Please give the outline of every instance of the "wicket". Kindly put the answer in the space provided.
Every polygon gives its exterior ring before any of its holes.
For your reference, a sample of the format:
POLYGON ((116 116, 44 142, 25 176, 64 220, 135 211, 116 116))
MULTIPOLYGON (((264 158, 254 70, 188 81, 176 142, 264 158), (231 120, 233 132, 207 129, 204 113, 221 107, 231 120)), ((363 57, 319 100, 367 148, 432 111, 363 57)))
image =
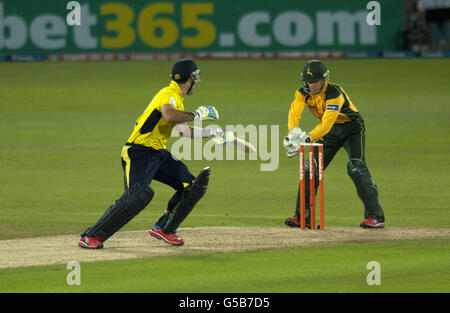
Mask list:
POLYGON ((301 144, 299 149, 300 169, 300 227, 303 231, 306 225, 305 220, 305 162, 304 158, 305 152, 305 146, 308 146, 309 154, 309 167, 310 195, 309 199, 310 205, 310 225, 312 230, 316 229, 316 198, 315 177, 314 154, 314 147, 318 147, 318 162, 319 180, 318 184, 319 190, 320 216, 320 230, 324 230, 325 226, 324 215, 324 168, 323 149, 323 145, 315 143, 313 144, 301 144))

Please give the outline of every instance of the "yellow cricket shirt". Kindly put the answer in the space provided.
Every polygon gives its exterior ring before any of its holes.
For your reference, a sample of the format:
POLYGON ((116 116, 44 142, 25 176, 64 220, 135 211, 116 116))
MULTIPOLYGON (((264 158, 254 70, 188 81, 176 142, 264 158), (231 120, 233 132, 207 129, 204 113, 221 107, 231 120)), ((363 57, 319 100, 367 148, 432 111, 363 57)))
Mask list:
POLYGON ((184 109, 183 99, 181 90, 179 86, 175 81, 171 81, 170 85, 160 90, 153 98, 143 113, 137 119, 132 133, 127 142, 150 147, 157 150, 166 149, 166 144, 170 137, 175 123, 168 123, 162 118, 161 107, 166 104, 171 104, 177 110, 183 111, 184 109))
POLYGON ((312 138, 313 142, 325 136, 330 131, 334 124, 342 124, 355 119, 359 116, 358 110, 353 104, 345 91, 339 85, 329 82, 327 82, 320 93, 316 95, 309 95, 302 87, 295 92, 295 98, 291 104, 288 119, 288 129, 290 130, 295 127, 297 127, 302 115, 305 105, 307 105, 313 115, 321 121, 312 131, 308 133, 312 138))

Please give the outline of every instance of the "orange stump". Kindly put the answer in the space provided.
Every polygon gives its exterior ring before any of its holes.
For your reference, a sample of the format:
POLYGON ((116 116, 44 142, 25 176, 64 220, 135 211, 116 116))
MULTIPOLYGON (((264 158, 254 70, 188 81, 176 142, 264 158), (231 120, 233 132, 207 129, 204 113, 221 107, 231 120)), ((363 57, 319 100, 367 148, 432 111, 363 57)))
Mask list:
POLYGON ((305 153, 305 146, 308 146, 309 152, 309 170, 310 192, 309 196, 310 204, 310 225, 312 230, 316 229, 316 196, 315 179, 314 152, 314 148, 318 147, 318 180, 320 211, 320 230, 324 230, 325 226, 324 213, 324 165, 323 144, 301 144, 299 150, 300 193, 300 227, 303 231, 306 228, 305 217, 305 163, 304 159, 305 153))

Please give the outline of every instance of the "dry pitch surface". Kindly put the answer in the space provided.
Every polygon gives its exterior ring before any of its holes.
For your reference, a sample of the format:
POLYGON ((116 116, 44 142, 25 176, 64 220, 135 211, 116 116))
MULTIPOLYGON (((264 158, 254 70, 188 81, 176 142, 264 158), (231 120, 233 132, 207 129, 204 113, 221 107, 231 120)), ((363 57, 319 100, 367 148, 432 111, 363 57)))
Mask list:
POLYGON ((375 242, 377 241, 440 238, 450 238, 450 228, 389 227, 385 229, 362 229, 358 227, 329 227, 324 231, 316 231, 304 230, 282 227, 197 227, 193 228, 180 228, 178 234, 185 239, 185 245, 178 247, 171 246, 162 241, 149 236, 147 231, 126 231, 118 232, 105 243, 105 248, 96 250, 81 249, 77 245, 78 235, 67 235, 52 237, 43 237, 20 239, 0 240, 0 268, 9 268, 41 265, 64 264, 70 261, 86 262, 166 256, 205 253, 248 251, 266 249, 293 247, 301 247, 341 243, 375 242))

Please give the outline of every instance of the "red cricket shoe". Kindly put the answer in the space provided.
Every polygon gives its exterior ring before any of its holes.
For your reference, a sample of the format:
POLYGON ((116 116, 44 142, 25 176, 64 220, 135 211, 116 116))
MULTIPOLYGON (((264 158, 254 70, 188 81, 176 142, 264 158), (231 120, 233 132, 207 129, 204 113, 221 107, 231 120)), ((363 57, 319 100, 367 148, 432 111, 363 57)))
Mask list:
MULTIPOLYGON (((286 218, 285 221, 285 225, 289 227, 295 227, 300 228, 300 220, 299 216, 295 215, 296 216, 286 218)), ((305 228, 311 229, 311 225, 306 220, 305 223, 305 228)), ((319 229, 320 227, 321 226, 316 227, 319 229)))
POLYGON ((103 244, 102 237, 89 237, 85 236, 79 239, 78 246, 82 248, 93 249, 99 249, 103 248, 103 244))
POLYGON ((289 227, 300 227, 300 220, 299 216, 295 215, 296 216, 286 218, 285 221, 285 225, 289 227))
POLYGON ((185 244, 183 238, 179 237, 174 233, 171 233, 167 234, 163 232, 161 228, 157 229, 151 229, 149 232, 150 235, 158 239, 162 239, 167 243, 176 246, 185 244))
POLYGON ((360 222, 360 227, 365 228, 384 228, 385 226, 384 222, 378 221, 379 220, 375 217, 369 217, 360 222))
POLYGON ((150 235, 155 238, 161 240, 162 238, 157 231, 161 230, 161 229, 157 224, 156 222, 151 228, 151 230, 149 232, 150 235))

